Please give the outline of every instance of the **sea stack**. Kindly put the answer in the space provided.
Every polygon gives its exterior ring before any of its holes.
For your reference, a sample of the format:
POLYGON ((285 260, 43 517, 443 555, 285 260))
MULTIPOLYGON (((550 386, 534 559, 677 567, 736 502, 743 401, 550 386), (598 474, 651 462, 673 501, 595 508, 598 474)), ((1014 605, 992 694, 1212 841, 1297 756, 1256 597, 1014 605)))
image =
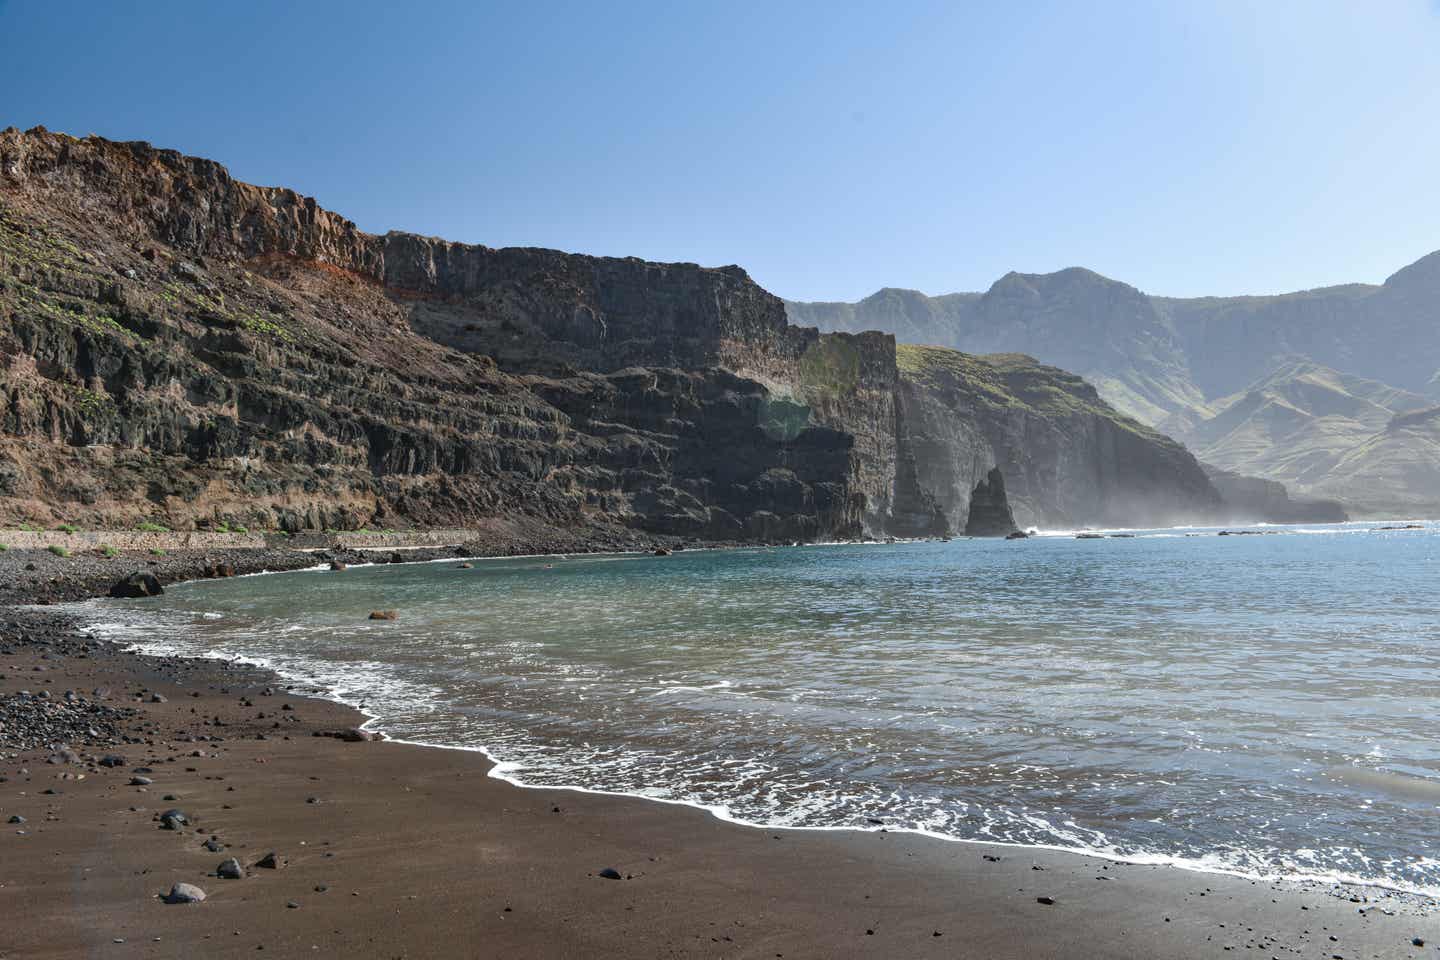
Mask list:
POLYGON ((964 532, 967 537, 1005 537, 1017 532, 1018 528, 1007 498, 1003 475, 998 467, 994 467, 975 487, 972 494, 969 514, 964 532))

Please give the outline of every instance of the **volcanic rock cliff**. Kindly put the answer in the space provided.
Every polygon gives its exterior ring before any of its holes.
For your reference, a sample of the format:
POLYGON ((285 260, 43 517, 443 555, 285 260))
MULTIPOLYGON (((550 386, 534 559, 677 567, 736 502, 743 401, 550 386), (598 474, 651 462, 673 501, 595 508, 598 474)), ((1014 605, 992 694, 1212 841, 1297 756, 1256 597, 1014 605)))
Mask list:
POLYGON ((1213 508, 1216 496, 1194 463, 1176 461, 1161 437, 1106 425, 1112 413, 1094 406, 1089 419, 1032 405, 1027 415, 964 402, 966 386, 920 384, 905 372, 888 333, 828 334, 788 325, 783 304, 740 270, 467 245, 400 233, 373 235, 291 191, 240 183, 216 163, 137 143, 73 138, 39 129, 0 136, 0 522, 279 527, 290 530, 407 524, 448 525, 519 516, 559 527, 613 522, 662 534, 720 540, 793 539, 963 530, 971 493, 999 465, 1025 522, 1090 522, 1112 517, 1131 478, 1154 498, 1156 514, 1198 516, 1213 508))

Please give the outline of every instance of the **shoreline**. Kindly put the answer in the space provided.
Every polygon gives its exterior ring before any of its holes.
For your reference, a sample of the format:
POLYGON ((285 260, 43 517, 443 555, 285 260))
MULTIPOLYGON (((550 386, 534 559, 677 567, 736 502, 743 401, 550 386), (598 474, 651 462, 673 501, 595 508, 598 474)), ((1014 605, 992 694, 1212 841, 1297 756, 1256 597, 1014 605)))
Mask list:
MULTIPOLYGON (((506 771, 515 763, 497 758, 489 747, 440 743, 396 737, 382 726, 383 717, 367 712, 364 703, 345 698, 333 690, 320 687, 310 694, 354 711, 364 719, 359 728, 382 734, 388 742, 422 748, 477 753, 493 766, 489 776, 517 788, 529 790, 555 790, 600 796, 637 799, 701 811, 721 822, 748 829, 822 833, 838 832, 906 834, 940 842, 1004 848, 1014 851, 1033 850, 1081 856, 1128 866, 1154 866, 1270 884, 1276 883, 1313 889, 1323 887, 1376 891, 1440 902, 1440 890, 1416 889, 1399 882, 1345 875, 1267 874, 1205 864, 1165 854, 1130 855, 1080 847, 963 837, 915 827, 889 827, 850 825, 803 826, 780 825, 744 819, 724 805, 586 786, 581 784, 530 783, 506 771)), ((251 666, 269 672, 281 682, 298 686, 313 683, 309 678, 287 674, 275 664, 218 651, 214 656, 177 654, 166 651, 136 649, 140 655, 155 657, 176 656, 251 666)), ((583 555, 558 553, 458 555, 408 561, 423 564, 468 561, 540 559, 583 555)), ((801 544, 805 546, 886 546, 929 542, 924 538, 909 540, 801 544)), ((329 572, 324 563, 287 570, 264 570, 237 576, 258 576, 278 573, 329 572)), ((742 546, 692 546, 687 552, 712 550, 774 549, 766 545, 742 546)), ((647 551, 629 551, 583 554, 588 557, 648 557, 647 551)), ((389 561, 376 560, 349 564, 353 568, 386 565, 389 561)), ((1384 532, 1369 529, 1326 531, 1338 533, 1363 533, 1384 532)))
MULTIPOLYGON (((445 825, 456 846, 431 852, 436 867, 464 887, 476 862, 465 838, 500 816, 518 826, 514 836, 487 837, 485 847, 506 863, 524 863, 524 883, 564 887, 567 912, 507 942, 510 956, 563 956, 601 946, 619 955, 832 956, 954 956, 957 937, 984 956, 1216 956, 1233 947, 1311 956, 1439 956, 1440 918, 1435 901, 1378 887, 1263 880, 1046 848, 865 828, 778 828, 742 823, 695 804, 587 789, 514 783, 482 749, 402 742, 349 743, 310 734, 370 722, 355 707, 285 689, 278 674, 225 659, 150 656, 83 639, 71 617, 58 611, 18 609, 8 597, 0 660, 0 704, 34 681, 29 672, 80 691, 99 678, 114 690, 187 678, 195 709, 252 738, 236 739, 231 730, 193 766, 260 786, 259 808, 291 816, 276 763, 326 783, 357 772, 355 759, 387 773, 332 802, 347 809, 412 803, 441 776, 481 782, 414 817, 445 825), (231 716, 236 698, 306 720, 289 724, 279 742, 255 721, 231 716), (764 937, 704 936, 712 916, 736 916, 751 929, 764 917, 764 937), (619 872, 647 871, 625 882, 597 879, 605 855, 580 852, 603 838, 619 872), (635 902, 617 922, 616 893, 630 898, 643 885, 648 909, 635 902), (672 873, 662 892, 645 883, 654 873, 672 873), (661 860, 633 857, 649 847, 667 851, 661 860), (900 941, 886 935, 901 927, 915 934, 900 941), (679 912, 653 900, 684 900, 679 912), (258 698, 267 686, 277 687, 269 704, 258 698), (571 811, 587 825, 571 831, 571 811), (767 844, 786 848, 778 860, 767 844)), ((0 820, 49 803, 59 821, 22 814, 58 843, 48 858, 18 858, 13 825, 0 839, 0 911, 23 918, 13 945, 0 933, 0 958, 64 956, 103 945, 118 956, 170 956, 177 942, 224 956, 268 950, 342 949, 314 926, 317 891, 305 889, 301 908, 234 896, 259 882, 205 878, 228 853, 165 850, 156 855, 153 823, 131 845, 65 828, 88 798, 112 820, 129 770, 157 754, 197 743, 185 704, 132 701, 126 706, 159 728, 113 750, 131 755, 125 768, 47 764, 43 750, 15 754, 0 725, 0 820), (84 874, 107 862, 128 872, 149 861, 168 861, 142 895, 131 886, 104 899, 97 917, 145 916, 161 943, 88 929, 47 948, 47 931, 66 927, 83 889, 77 881, 58 901, 44 871, 57 858, 84 874), (235 920, 296 929, 289 946, 222 939, 210 927, 235 920), (204 905, 161 905, 153 895, 175 880, 197 883, 212 896, 204 905), (19 784, 61 791, 40 802, 19 784), (206 919, 223 906, 227 920, 206 919), (56 780, 83 771, 86 780, 56 780)), ((371 943, 344 946, 354 955, 461 956, 474 951, 443 936, 416 947, 414 922, 384 930, 358 901, 326 893, 326 929, 366 930, 371 943)), ((353 844, 367 848, 362 870, 386 874, 376 893, 396 896, 420 875, 406 844, 431 843, 362 818, 328 829, 337 851, 353 844)), ((261 878, 267 887, 299 875, 289 869, 261 878)), ((451 910, 461 891, 431 892, 451 910)), ((229 558, 238 568, 262 558, 229 558)))

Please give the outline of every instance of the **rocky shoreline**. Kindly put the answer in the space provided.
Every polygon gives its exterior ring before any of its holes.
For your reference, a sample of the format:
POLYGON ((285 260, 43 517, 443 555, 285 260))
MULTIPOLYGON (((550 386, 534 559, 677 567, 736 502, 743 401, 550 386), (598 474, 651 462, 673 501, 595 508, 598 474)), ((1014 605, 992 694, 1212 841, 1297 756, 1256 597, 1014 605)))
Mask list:
POLYGON ((564 531, 536 524, 511 536, 446 545, 390 545, 369 549, 335 543, 325 547, 303 549, 281 546, 162 550, 116 550, 96 549, 74 552, 45 549, 0 549, 0 605, 49 604, 106 596, 112 586, 134 572, 149 572, 165 584, 210 577, 296 570, 332 562, 354 565, 365 563, 410 563, 462 557, 498 557, 543 554, 646 552, 724 545, 649 535, 624 528, 601 526, 564 531))
MULTIPOLYGON (((700 811, 629 798, 519 789, 487 776, 492 765, 479 754, 377 742, 350 733, 363 717, 255 667, 221 661, 135 655, 93 638, 65 612, 27 605, 99 595, 141 558, 44 558, 32 551, 6 551, 0 558, 6 608, 0 616, 0 916, 19 919, 0 930, 0 957, 173 956, 473 956, 477 950, 505 956, 954 957, 958 946, 988 957, 1213 957, 1243 951, 1252 956, 1437 957, 1440 915, 1434 902, 1381 890, 1262 882, 1030 849, 944 842, 900 834, 758 830, 724 823, 700 811)), ((241 573, 312 566, 321 554, 266 550, 155 557, 150 569, 167 582, 198 578, 218 563, 241 573)), ((457 555, 458 548, 399 551, 403 560, 457 555)), ((500 552, 538 552, 507 543, 500 552)))

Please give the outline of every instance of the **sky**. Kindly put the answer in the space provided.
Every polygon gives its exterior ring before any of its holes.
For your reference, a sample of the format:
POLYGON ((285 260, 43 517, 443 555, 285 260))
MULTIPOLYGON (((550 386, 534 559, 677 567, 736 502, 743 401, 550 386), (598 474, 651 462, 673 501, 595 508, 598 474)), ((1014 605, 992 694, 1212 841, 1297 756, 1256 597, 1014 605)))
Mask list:
POLYGON ((791 299, 855 300, 887 285, 936 293, 985 289, 1002 274, 1085 266, 1153 293, 1171 295, 1269 293, 1351 281, 1375 282, 1440 246, 1440 0, 1102 0, 1059 2, 593 2, 94 2, 0 0, 0 124, 147 142, 222 161, 239 180, 294 188, 374 232, 399 229, 492 246, 542 246, 594 254, 744 266, 765 288, 791 299))

